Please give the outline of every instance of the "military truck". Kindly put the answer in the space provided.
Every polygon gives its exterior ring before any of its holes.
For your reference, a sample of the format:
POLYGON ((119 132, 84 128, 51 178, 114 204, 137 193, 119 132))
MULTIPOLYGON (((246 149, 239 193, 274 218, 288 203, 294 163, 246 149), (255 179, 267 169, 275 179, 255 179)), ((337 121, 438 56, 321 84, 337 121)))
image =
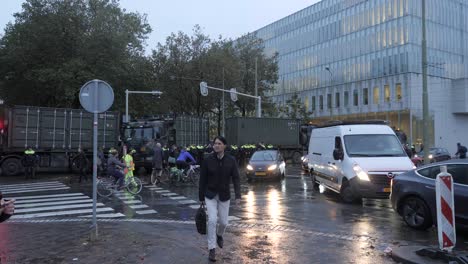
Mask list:
POLYGON ((261 142, 267 145, 271 144, 272 145, 280 150, 284 158, 293 162, 294 163, 300 163, 304 152, 307 151, 307 136, 310 135, 310 126, 303 124, 301 120, 295 119, 271 118, 236 117, 235 117, 226 119, 226 138, 229 144, 240 146, 247 144, 256 144, 261 142))
POLYGON ((158 142, 165 146, 170 146, 175 145, 180 146, 193 145, 205 145, 209 140, 209 123, 207 119, 192 116, 180 115, 157 115, 133 120, 123 125, 122 130, 123 140, 127 148, 133 148, 137 151, 134 157, 134 161, 136 169, 145 168, 149 173, 151 170, 154 143, 158 142))
MULTIPOLYGON (((53 108, 30 106, 0 106, 0 174, 7 176, 17 175, 23 172, 21 161, 25 149, 31 146, 39 158, 38 171, 70 171, 74 169, 74 161, 79 148, 83 149, 87 156, 91 157, 93 149, 93 114, 81 109, 53 108)), ((99 113, 98 132, 98 145, 105 150, 111 147, 119 147, 119 113, 115 112, 99 113)))

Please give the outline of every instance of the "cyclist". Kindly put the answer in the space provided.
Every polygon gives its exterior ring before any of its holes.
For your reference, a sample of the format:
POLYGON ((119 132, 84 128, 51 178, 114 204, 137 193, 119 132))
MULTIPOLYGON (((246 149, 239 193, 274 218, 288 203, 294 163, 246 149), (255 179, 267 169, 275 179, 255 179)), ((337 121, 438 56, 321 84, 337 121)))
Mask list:
POLYGON ((125 176, 126 178, 135 176, 134 175, 133 172, 135 169, 134 160, 133 162, 133 157, 132 155, 136 153, 136 150, 132 148, 124 157, 124 161, 127 168, 125 176))
POLYGON ((124 180, 124 175, 121 171, 120 169, 126 167, 124 163, 120 162, 118 158, 118 153, 116 149, 112 148, 109 151, 109 153, 107 161, 107 171, 108 175, 113 176, 115 179, 119 190, 122 189, 124 180))
POLYGON ((184 171, 184 174, 186 174, 189 167, 189 164, 196 164, 196 161, 192 155, 187 151, 185 147, 182 147, 181 152, 176 161, 176 165, 178 169, 180 169, 184 171), (190 163, 187 162, 188 159, 190 163))

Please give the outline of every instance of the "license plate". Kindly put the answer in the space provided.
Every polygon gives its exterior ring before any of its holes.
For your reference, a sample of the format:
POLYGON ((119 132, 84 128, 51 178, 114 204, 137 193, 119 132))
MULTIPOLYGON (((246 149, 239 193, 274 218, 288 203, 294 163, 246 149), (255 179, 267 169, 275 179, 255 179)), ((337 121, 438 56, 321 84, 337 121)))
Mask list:
POLYGON ((385 188, 384 187, 383 192, 391 192, 391 188, 385 188))
POLYGON ((256 172, 255 175, 258 176, 265 176, 266 174, 266 172, 256 172))

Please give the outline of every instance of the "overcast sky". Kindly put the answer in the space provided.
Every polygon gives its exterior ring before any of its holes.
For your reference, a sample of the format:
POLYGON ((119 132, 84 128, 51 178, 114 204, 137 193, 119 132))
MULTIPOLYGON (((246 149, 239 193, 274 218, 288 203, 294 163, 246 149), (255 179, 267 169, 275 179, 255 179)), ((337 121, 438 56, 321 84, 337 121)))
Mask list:
MULTIPOLYGON (((236 38, 248 32, 251 32, 313 4, 319 2, 318 0, 206 0, 120 0, 121 6, 128 11, 137 12, 147 15, 148 20, 153 30, 147 42, 148 46, 147 51, 155 47, 157 42, 164 42, 166 37, 172 32, 182 31, 190 34, 194 25, 198 24, 202 27, 204 32, 214 38, 220 35, 229 38, 236 38)), ((0 11, 0 31, 3 35, 5 25, 10 21, 13 21, 13 13, 21 11, 22 0, 2 0, 2 7, 0 11)))

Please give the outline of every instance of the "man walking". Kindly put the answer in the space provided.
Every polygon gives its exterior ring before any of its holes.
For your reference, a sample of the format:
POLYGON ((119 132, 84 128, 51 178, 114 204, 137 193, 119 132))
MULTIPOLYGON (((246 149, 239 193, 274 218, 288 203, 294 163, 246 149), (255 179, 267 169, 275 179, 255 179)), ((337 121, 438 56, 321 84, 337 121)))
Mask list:
POLYGON ((219 136, 215 138, 213 147, 214 153, 208 156, 204 161, 201 167, 201 171, 199 187, 199 200, 204 204, 205 202, 208 212, 208 226, 207 231, 209 255, 209 260, 213 262, 216 261, 216 251, 215 253, 216 244, 222 249, 224 243, 223 236, 228 223, 229 208, 230 202, 230 184, 232 180, 234 185, 236 206, 239 206, 241 197, 239 173, 237 163, 233 157, 225 153, 227 143, 224 137, 219 136))
MULTIPOLYGON (((74 161, 76 166, 79 170, 80 175, 79 178, 79 183, 81 183, 83 177, 86 182, 88 181, 87 171, 90 165, 89 162, 89 160, 83 150, 81 148, 79 149, 78 150, 78 154, 74 161)), ((70 183, 72 183, 72 176, 70 179, 70 183)))
POLYGON ((156 145, 154 149, 153 150, 153 155, 152 166, 153 168, 151 176, 151 182, 154 186, 160 183, 160 180, 163 167, 163 163, 164 155, 163 150, 160 143, 156 143, 156 145))
POLYGON ((466 159, 467 148, 466 147, 461 145, 461 143, 457 143, 457 153, 455 155, 459 157, 461 159, 466 159))

